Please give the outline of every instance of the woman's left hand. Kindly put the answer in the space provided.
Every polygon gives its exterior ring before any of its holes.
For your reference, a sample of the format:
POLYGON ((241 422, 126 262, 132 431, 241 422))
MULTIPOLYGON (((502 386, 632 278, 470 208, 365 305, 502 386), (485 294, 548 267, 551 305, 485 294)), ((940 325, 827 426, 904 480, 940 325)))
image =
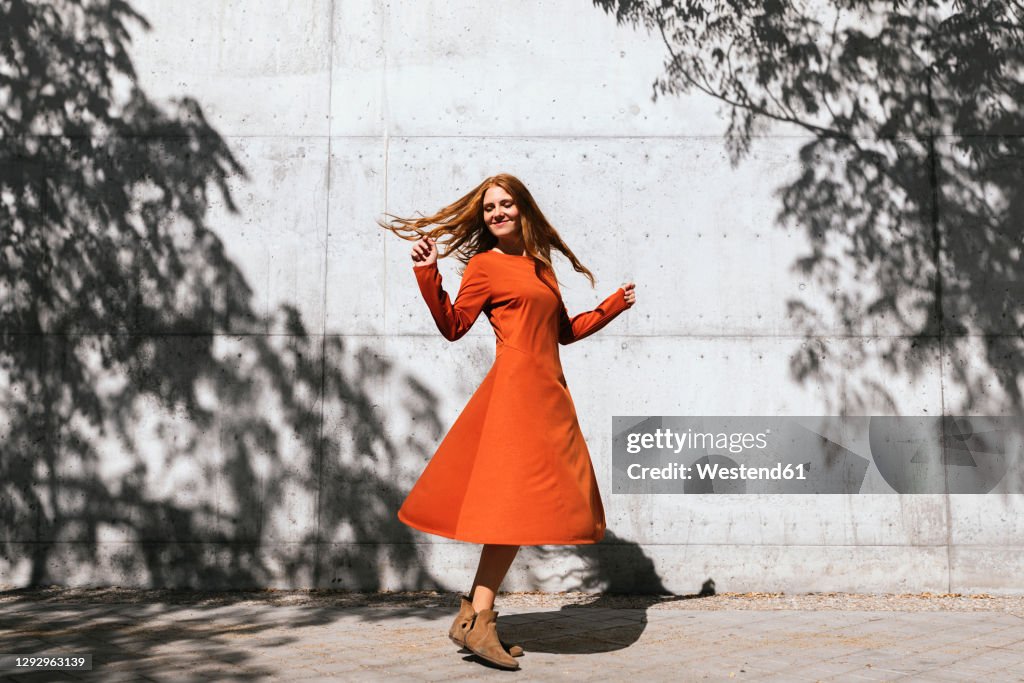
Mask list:
POLYGON ((635 283, 630 282, 622 285, 622 289, 624 290, 624 294, 627 305, 631 307, 635 303, 636 299, 635 288, 635 283))

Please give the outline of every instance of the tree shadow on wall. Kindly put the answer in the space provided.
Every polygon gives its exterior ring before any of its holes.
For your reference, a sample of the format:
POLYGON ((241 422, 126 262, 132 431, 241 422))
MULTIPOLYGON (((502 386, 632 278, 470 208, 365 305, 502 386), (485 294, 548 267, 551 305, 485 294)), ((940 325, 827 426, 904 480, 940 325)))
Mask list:
POLYGON ((668 53, 665 72, 654 84, 654 96, 697 91, 719 100, 728 119, 726 139, 734 165, 750 151, 752 137, 772 123, 791 127, 811 139, 799 151, 802 173, 779 191, 779 225, 804 230, 810 250, 792 265, 820 296, 789 299, 788 311, 806 340, 790 362, 796 380, 824 387, 832 412, 857 414, 888 406, 897 415, 899 404, 888 381, 894 373, 918 380, 942 365, 945 383, 956 391, 944 394, 943 413, 974 411, 1020 415, 1024 363, 1024 272, 1021 255, 1024 226, 1024 114, 1020 111, 1024 96, 1024 7, 1015 2, 943 3, 921 0, 888 3, 853 0, 808 10, 804 3, 744 0, 650 1, 594 0, 594 4, 624 23, 644 26, 663 41, 668 53))
POLYGON ((296 309, 285 305, 269 316, 254 311, 252 290, 207 222, 209 208, 218 202, 237 213, 228 182, 246 173, 193 99, 157 104, 139 87, 128 50, 131 26, 150 27, 126 2, 10 1, 0 4, 0 358, 0 545, 5 585, 73 584, 216 588, 316 586, 377 590, 385 573, 413 586, 438 587, 421 567, 410 531, 395 518, 404 487, 398 453, 428 456, 428 445, 438 436, 437 399, 371 349, 309 332, 296 309), (432 424, 435 432, 399 445, 390 438, 377 405, 387 384, 401 384, 414 414, 397 416, 432 424))

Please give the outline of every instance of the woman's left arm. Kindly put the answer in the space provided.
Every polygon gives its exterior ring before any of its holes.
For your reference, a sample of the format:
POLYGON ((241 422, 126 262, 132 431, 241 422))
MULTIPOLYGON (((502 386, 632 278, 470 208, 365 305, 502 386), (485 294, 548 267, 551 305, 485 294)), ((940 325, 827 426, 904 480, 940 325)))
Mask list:
POLYGON ((559 343, 565 345, 578 341, 598 331, 635 303, 634 283, 627 283, 599 304, 597 308, 570 317, 563 302, 559 323, 559 343))

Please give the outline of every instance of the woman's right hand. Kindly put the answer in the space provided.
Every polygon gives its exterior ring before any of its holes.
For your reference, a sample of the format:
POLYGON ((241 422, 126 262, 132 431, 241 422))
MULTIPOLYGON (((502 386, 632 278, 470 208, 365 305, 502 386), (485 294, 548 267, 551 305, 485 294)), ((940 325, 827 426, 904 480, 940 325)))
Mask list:
POLYGON ((437 254, 436 241, 428 237, 424 237, 417 241, 414 245, 411 251, 411 257, 416 267, 424 267, 436 263, 437 259, 437 254))

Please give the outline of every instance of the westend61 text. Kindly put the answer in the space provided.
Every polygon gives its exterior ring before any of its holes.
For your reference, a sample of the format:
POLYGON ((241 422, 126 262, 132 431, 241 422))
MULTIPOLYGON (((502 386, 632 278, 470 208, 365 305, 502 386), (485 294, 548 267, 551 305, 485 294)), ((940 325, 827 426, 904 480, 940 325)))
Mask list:
POLYGON ((716 463, 696 463, 693 467, 674 462, 662 467, 647 467, 634 463, 627 468, 627 476, 632 480, 649 479, 662 479, 691 480, 696 475, 697 480, 806 480, 805 464, 779 464, 769 467, 750 467, 743 465, 732 467, 723 467, 716 463))

